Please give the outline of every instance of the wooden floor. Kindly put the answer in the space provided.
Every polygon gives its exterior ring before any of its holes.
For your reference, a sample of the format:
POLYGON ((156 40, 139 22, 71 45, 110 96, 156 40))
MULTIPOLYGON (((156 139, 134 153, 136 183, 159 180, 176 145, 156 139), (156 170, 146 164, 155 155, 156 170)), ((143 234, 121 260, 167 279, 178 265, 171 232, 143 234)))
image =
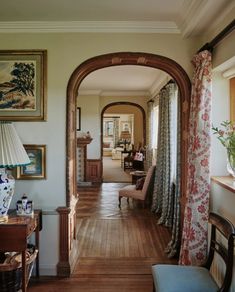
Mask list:
POLYGON ((170 239, 169 231, 167 228, 157 225, 157 218, 146 209, 144 209, 135 202, 130 202, 129 206, 124 198, 122 201, 122 209, 118 209, 118 190, 124 185, 120 183, 105 183, 100 186, 80 188, 79 191, 80 198, 77 210, 77 231, 79 258, 72 276, 68 279, 43 278, 36 282, 32 281, 28 291, 59 291, 72 291, 85 292, 102 291, 123 292, 128 291, 145 292, 152 291, 152 286, 151 265, 155 263, 176 263, 176 260, 168 259, 164 251, 170 239))

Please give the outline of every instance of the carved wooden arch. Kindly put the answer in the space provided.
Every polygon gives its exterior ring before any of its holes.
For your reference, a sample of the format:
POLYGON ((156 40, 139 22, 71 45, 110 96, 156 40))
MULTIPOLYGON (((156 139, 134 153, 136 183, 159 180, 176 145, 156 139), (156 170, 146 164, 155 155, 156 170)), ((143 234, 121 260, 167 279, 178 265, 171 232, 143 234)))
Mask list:
POLYGON ((165 71, 175 80, 178 86, 180 94, 181 124, 181 186, 182 196, 185 198, 187 177, 186 171, 187 155, 187 136, 188 128, 189 108, 191 83, 187 74, 181 66, 172 59, 158 55, 138 52, 119 52, 117 53, 112 53, 98 56, 88 59, 77 67, 72 74, 69 80, 67 88, 67 101, 66 136, 66 204, 69 207, 74 195, 76 197, 77 192, 76 177, 76 101, 78 89, 80 84, 85 77, 92 72, 98 69, 112 66, 129 65, 147 66, 165 71))
MULTIPOLYGON (((141 105, 131 102, 123 101, 119 101, 121 102, 113 102, 108 104, 102 109, 101 114, 101 144, 102 146, 103 138, 103 115, 106 110, 110 107, 118 105, 128 105, 137 107, 141 112, 142 113, 143 123, 143 138, 144 146, 146 143, 146 115, 145 111, 141 105)), ((101 158, 103 155, 103 147, 101 147, 101 158)))

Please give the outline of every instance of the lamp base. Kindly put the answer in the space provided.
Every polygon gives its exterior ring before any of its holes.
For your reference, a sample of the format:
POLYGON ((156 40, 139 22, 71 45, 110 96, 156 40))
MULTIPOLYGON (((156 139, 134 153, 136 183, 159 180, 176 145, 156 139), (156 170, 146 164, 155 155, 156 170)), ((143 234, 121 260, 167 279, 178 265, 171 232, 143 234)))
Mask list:
MULTIPOLYGON (((10 206, 11 201, 13 196, 14 190, 15 181, 13 177, 9 174, 7 172, 6 173, 4 168, 0 168, 0 218, 4 218, 5 217, 7 216, 7 213, 10 206)), ((0 219, 0 223, 2 220, 0 219)))

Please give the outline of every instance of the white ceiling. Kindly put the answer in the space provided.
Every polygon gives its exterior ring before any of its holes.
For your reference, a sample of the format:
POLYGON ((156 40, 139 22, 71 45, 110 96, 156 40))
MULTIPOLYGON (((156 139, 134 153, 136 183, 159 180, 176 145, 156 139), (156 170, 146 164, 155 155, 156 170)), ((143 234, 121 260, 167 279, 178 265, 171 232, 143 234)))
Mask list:
MULTIPOLYGON (((153 21, 157 20, 162 21, 176 21, 182 8, 184 0, 146 0, 142 1, 132 0, 54 0, 42 0, 38 1, 34 0, 23 0, 17 1, 1 0, 1 6, 0 17, 1 21, 77 21, 75 20, 86 21, 153 21)), ((187 2, 191 3, 193 1, 189 0, 187 2)))
MULTIPOLYGON (((213 29, 235 5, 235 0, 38 0, 23 0, 17 1, 5 0, 1 0, 0 19, 0 33, 25 32, 70 32, 124 32, 165 33, 176 33, 180 34, 185 38, 199 35, 209 29, 213 29)), ((84 92, 104 94, 111 91, 143 91, 153 93, 157 83, 168 77, 160 71, 152 68, 133 66, 121 66, 102 69, 91 73, 82 83, 79 91, 84 92)))
POLYGON ((167 82, 170 78, 168 74, 160 70, 148 67, 129 65, 124 65, 120 66, 110 67, 106 68, 97 70, 89 74, 82 82, 79 88, 79 95, 98 95, 103 96, 110 95, 114 96, 129 95, 144 95, 150 96, 154 94, 156 89, 161 85, 161 83, 167 82))
POLYGON ((0 11, 0 32, 26 31, 110 31, 126 31, 163 32, 180 33, 185 37, 198 35, 207 29, 212 27, 231 9, 235 6, 235 0, 38 0, 23 0, 17 1, 5 0, 1 0, 0 11))

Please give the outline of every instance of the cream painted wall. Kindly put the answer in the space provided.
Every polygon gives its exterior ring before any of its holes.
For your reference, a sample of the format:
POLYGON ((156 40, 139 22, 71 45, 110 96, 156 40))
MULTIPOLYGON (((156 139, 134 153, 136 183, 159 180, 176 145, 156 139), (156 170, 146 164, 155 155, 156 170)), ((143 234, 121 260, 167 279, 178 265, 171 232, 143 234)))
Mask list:
POLYGON ((77 100, 77 106, 81 107, 81 131, 86 133, 88 131, 90 132, 91 136, 93 139, 91 143, 87 146, 87 158, 90 159, 99 159, 100 157, 100 139, 101 131, 100 127, 101 123, 100 112, 100 105, 99 96, 79 96, 77 100))
MULTIPOLYGON (((229 119, 229 80, 224 78, 220 72, 213 72, 212 79, 213 80, 212 85, 212 124, 215 126, 219 126, 222 121, 229 119)), ((226 153, 225 149, 216 137, 215 135, 212 135, 211 148, 211 175, 215 176, 222 175, 227 175, 226 168, 226 153)))
MULTIPOLYGON (((213 53, 213 68, 215 68, 224 63, 233 57, 234 57, 235 47, 235 31, 232 32, 232 33, 225 38, 214 48, 213 53)), ((212 41, 212 39, 222 31, 228 24, 234 20, 235 11, 235 7, 232 8, 223 19, 216 19, 217 23, 216 28, 212 29, 208 33, 201 37, 200 44, 198 47, 198 49, 203 45, 208 42, 212 41)), ((231 3, 234 1, 230 1, 231 3)))
MULTIPOLYGON (((213 55, 213 66, 214 68, 224 63, 235 56, 235 31, 232 32, 234 33, 232 33, 221 42, 215 49, 213 55)), ((228 68, 230 67, 228 63, 228 68)), ((234 66, 234 61, 233 64, 234 66)))
MULTIPOLYGON (((212 121, 214 125, 218 126, 224 120, 229 120, 229 105, 229 80, 224 78, 223 77, 221 72, 214 71, 212 78, 213 82, 212 89, 212 121)), ((212 182, 211 184, 210 201, 210 210, 211 210, 229 219, 235 226, 235 214, 234 210, 235 200, 235 194, 212 182)), ((215 136, 212 135, 211 160, 211 175, 215 176, 219 176, 228 175, 226 168, 226 153, 225 149, 215 136)), ((213 269, 214 275, 220 275, 221 270, 221 266, 218 266, 215 262, 213 269)), ((235 291, 235 270, 234 273, 232 286, 230 291, 235 291)))
POLYGON ((148 97, 136 96, 130 96, 132 97, 126 96, 114 96, 116 97, 101 96, 100 102, 100 106, 101 110, 107 105, 113 102, 118 102, 116 101, 123 102, 133 102, 140 105, 145 111, 146 113, 147 109, 147 102, 149 99, 148 97))
MULTIPOLYGON (((11 207, 14 208, 16 200, 24 193, 28 194, 30 198, 34 201, 35 208, 41 208, 44 210, 54 211, 58 206, 64 206, 66 202, 65 160, 66 154, 66 90, 69 78, 76 67, 86 60, 94 56, 107 53, 124 51, 141 52, 146 52, 165 56, 175 60, 191 75, 192 69, 190 61, 197 47, 197 40, 182 40, 181 35, 161 34, 121 34, 65 33, 34 33, 28 34, 1 34, 0 49, 4 50, 17 49, 46 49, 48 52, 48 60, 47 115, 48 117, 46 122, 18 122, 14 123, 21 138, 24 144, 47 144, 47 180, 17 181, 16 188, 16 192, 11 207)), ((43 219, 44 223, 43 227, 44 231, 41 234, 41 260, 40 265, 41 273, 54 274, 58 260, 58 223, 55 219, 56 215, 47 215, 46 220, 44 214, 43 219), (57 244, 48 245, 50 238, 56 239, 57 244)), ((99 133, 94 129, 90 129, 88 125, 84 125, 97 139, 99 133)), ((107 104, 110 100, 102 99, 101 108, 107 104)))

